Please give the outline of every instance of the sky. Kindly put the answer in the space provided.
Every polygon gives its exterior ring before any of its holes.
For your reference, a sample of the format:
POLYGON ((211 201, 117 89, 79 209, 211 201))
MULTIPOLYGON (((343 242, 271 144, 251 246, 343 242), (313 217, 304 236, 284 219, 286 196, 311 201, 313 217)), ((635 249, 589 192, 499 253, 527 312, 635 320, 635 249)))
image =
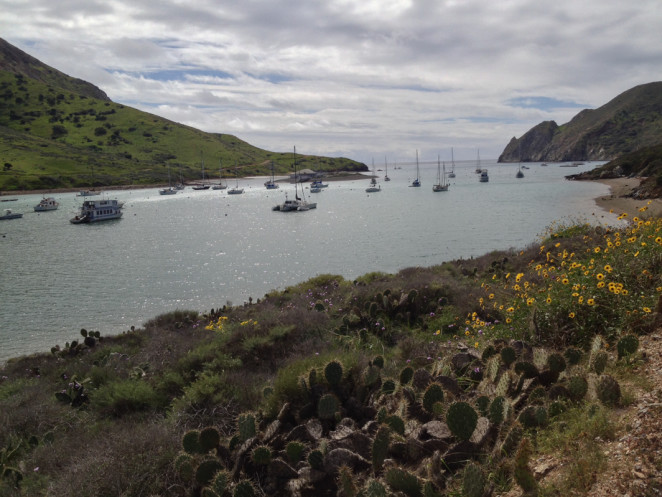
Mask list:
POLYGON ((561 126, 583 109, 600 107, 624 91, 641 84, 662 80, 662 0, 239 0, 0 0, 0 37, 43 62, 67 74, 97 85, 114 101, 208 132, 233 134, 255 146, 272 151, 289 152, 295 145, 299 153, 349 158, 366 163, 414 162, 417 152, 422 161, 449 160, 452 152, 455 160, 497 159, 512 137, 520 137, 539 122, 553 120, 561 126))

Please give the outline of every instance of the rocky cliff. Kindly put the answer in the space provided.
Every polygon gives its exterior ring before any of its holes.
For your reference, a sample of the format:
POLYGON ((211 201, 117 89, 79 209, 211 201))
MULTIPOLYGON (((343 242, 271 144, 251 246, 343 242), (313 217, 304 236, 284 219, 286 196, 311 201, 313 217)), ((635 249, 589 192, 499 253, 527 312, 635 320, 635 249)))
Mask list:
POLYGON ((654 82, 635 87, 621 94, 603 106, 593 110, 589 109, 582 110, 569 122, 560 126, 553 121, 546 121, 539 124, 519 138, 513 137, 508 144, 499 158, 499 162, 611 160, 619 156, 662 143, 662 82, 654 82))

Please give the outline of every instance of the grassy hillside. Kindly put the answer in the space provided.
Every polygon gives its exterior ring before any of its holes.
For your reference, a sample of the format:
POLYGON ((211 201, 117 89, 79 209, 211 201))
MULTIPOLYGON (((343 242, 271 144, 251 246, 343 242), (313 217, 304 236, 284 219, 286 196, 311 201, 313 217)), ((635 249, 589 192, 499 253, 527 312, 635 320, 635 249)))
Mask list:
MULTIPOLYGON (((0 190, 22 190, 92 186, 167 183, 168 165, 174 177, 180 176, 189 181, 200 180, 203 159, 207 174, 218 176, 221 160, 225 177, 234 174, 235 163, 241 175, 269 174, 272 160, 277 173, 290 173, 293 159, 291 152, 275 153, 259 149, 231 135, 206 133, 120 104, 64 90, 18 74, 0 70, 0 165, 0 190)), ((367 170, 367 166, 348 159, 302 156, 297 159, 298 167, 322 170, 367 170)))
POLYGON ((0 494, 10 496, 253 496, 492 495, 519 486, 530 495, 584 495, 604 469, 604 453, 597 440, 613 440, 615 431, 609 410, 633 401, 620 382, 641 359, 637 338, 662 323, 662 220, 633 217, 631 225, 621 229, 599 229, 586 225, 553 226, 542 243, 517 253, 501 252, 429 268, 408 268, 394 275, 372 273, 352 281, 328 274, 238 307, 213 309, 204 314, 183 310, 164 315, 113 338, 85 329, 47 354, 11 360, 0 373, 0 494), (552 445, 564 458, 553 487, 539 486, 528 462, 552 445))

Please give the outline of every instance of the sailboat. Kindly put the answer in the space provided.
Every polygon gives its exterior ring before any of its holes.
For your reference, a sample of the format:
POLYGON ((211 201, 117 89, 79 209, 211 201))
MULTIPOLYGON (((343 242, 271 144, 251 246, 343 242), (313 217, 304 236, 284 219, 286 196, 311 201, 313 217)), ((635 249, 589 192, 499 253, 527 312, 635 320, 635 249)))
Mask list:
POLYGON ((241 188, 241 190, 238 186, 238 176, 237 165, 235 161, 235 169, 236 185, 235 187, 228 190, 228 194, 231 195, 243 194, 245 189, 241 188))
POLYGON ((518 178, 519 179, 524 177, 524 175, 522 171, 521 160, 521 145, 520 147, 518 143, 518 154, 519 162, 518 171, 516 174, 516 178, 518 178))
POLYGON ((201 153, 202 176, 202 183, 197 185, 192 186, 193 190, 207 190, 211 187, 209 185, 205 184, 204 161, 204 160, 201 153))
POLYGON ((454 171, 455 166, 453 152, 453 148, 451 148, 451 170, 448 174, 447 177, 450 178, 455 178, 456 176, 455 172, 454 171))
POLYGON ((176 189, 172 187, 171 183, 170 166, 168 166, 168 188, 166 188, 159 190, 159 194, 162 195, 172 195, 177 193, 176 189))
POLYGON ((219 169, 219 182, 217 185, 213 185, 212 188, 214 190, 223 190, 227 188, 227 184, 224 184, 222 180, 222 159, 219 159, 220 164, 219 169))
POLYGON ((449 185, 446 180, 446 176, 445 165, 444 163, 443 170, 443 174, 442 174, 440 165, 439 156, 438 158, 437 183, 433 185, 433 192, 448 191, 449 185))
POLYGON ((279 185, 274 181, 274 164, 272 160, 271 163, 271 179, 264 183, 266 189, 270 190, 271 189, 278 189, 279 185))
POLYGON ((385 172, 384 181, 389 181, 391 180, 389 176, 388 175, 388 169, 386 157, 385 158, 385 172))
POLYGON ((377 184, 375 172, 374 160, 373 159, 372 164, 373 174, 371 180, 370 185, 367 189, 366 187, 366 192, 370 193, 377 192, 381 191, 381 187, 377 184))
POLYGON ((411 187, 420 187, 421 185, 420 179, 419 176, 419 168, 418 155, 418 151, 416 151, 416 179, 412 182, 411 187))
POLYGON ((310 202, 306 201, 304 191, 302 186, 301 198, 298 194, 298 186, 299 182, 297 177, 296 166, 296 147, 294 147, 293 158, 294 179, 295 189, 295 200, 290 200, 286 192, 284 202, 273 207, 273 211, 287 212, 294 211, 307 211, 316 208, 316 202, 310 202))

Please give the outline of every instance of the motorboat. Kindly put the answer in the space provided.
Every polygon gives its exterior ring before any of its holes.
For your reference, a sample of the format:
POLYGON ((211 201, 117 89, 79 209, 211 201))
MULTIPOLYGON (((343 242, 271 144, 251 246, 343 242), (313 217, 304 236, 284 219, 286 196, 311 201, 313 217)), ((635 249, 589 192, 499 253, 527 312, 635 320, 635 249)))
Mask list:
POLYGON ((100 195, 100 192, 95 190, 82 190, 78 192, 76 196, 81 197, 96 196, 100 195))
POLYGON ((489 177, 487 169, 482 169, 479 177, 479 181, 482 182, 489 182, 489 177))
POLYGON ((47 198, 43 198, 38 204, 34 206, 34 212, 40 212, 56 210, 59 206, 59 203, 52 196, 47 198))
POLYGON ((0 215, 0 220, 7 220, 20 218, 24 215, 21 213, 15 213, 10 209, 5 209, 5 213, 4 215, 0 215))
POLYGON ((123 203, 115 199, 110 200, 85 200, 81 206, 80 213, 69 221, 73 224, 80 224, 104 221, 106 220, 119 219, 122 215, 122 211, 123 203))

